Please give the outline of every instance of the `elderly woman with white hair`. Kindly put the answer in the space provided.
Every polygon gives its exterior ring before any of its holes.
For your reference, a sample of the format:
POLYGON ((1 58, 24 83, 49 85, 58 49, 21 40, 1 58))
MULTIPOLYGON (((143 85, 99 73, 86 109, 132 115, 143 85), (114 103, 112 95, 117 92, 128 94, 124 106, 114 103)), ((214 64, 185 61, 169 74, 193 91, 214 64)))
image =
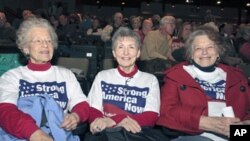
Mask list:
POLYGON ((28 59, 28 64, 25 66, 21 66, 8 71, 1 76, 0 81, 0 134, 0 140, 20 140, 41 141, 64 140, 79 141, 78 137, 72 135, 70 131, 74 130, 79 122, 83 122, 87 120, 89 112, 89 107, 84 94, 74 74, 68 69, 52 65, 50 64, 54 51, 57 47, 57 36, 53 28, 47 20, 40 18, 31 17, 24 21, 20 26, 17 32, 17 38, 16 42, 18 47, 21 51, 28 59))

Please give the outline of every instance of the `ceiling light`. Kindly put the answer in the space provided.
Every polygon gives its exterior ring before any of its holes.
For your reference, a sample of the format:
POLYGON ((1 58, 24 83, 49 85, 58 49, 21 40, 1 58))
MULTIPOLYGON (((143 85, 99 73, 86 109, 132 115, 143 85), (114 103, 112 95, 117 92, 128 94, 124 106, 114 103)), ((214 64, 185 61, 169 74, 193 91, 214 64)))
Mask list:
POLYGON ((186 0, 186 3, 193 3, 193 0, 186 0))

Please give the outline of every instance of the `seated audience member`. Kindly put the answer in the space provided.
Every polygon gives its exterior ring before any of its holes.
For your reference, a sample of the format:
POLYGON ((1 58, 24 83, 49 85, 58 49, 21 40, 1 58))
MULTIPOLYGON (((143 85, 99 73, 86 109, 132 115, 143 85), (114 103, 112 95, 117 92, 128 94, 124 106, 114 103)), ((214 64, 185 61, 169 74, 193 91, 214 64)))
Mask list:
POLYGON ((204 17, 204 22, 215 22, 216 21, 215 14, 214 16, 211 9, 207 9, 206 11, 206 15, 204 17))
POLYGON ((173 67, 165 72, 165 83, 161 90, 161 101, 160 116, 156 125, 160 125, 165 133, 169 135, 175 133, 180 136, 172 141, 224 141, 228 140, 229 134, 229 129, 231 124, 239 124, 250 125, 250 115, 248 111, 250 110, 250 93, 246 78, 240 70, 220 63, 218 61, 223 52, 223 46, 221 43, 220 35, 209 27, 200 27, 190 34, 185 43, 186 51, 186 55, 188 62, 181 63, 173 67), (226 115, 223 111, 223 109, 229 106, 233 108, 234 115, 230 116, 226 115))
POLYGON ((55 31, 56 31, 59 26, 59 21, 56 17, 52 16, 50 16, 49 19, 49 21, 53 27, 55 31))
POLYGON ((104 27, 101 35, 101 39, 105 42, 110 41, 113 35, 118 28, 119 30, 119 27, 123 26, 123 14, 120 12, 116 12, 113 17, 113 23, 109 24, 104 27))
POLYGON ((237 57, 238 55, 236 51, 235 44, 235 42, 234 29, 233 25, 228 23, 227 23, 223 24, 223 25, 219 27, 220 31, 220 35, 221 35, 224 42, 225 52, 224 54, 229 57, 237 57))
MULTIPOLYGON (((123 127, 126 131, 134 134, 139 133, 143 133, 143 127, 145 126, 150 127, 154 126, 158 116, 160 103, 159 86, 157 78, 151 74, 140 71, 137 67, 135 63, 136 59, 140 56, 140 47, 141 43, 139 38, 134 31, 126 27, 122 27, 117 30, 112 38, 112 53, 118 64, 117 68, 102 71, 98 73, 94 81, 90 91, 88 95, 88 99, 90 106, 90 130, 94 135, 91 136, 99 135, 97 133, 104 131, 109 128, 123 127)), ((138 134, 139 137, 142 134, 138 134)))
POLYGON ((153 24, 151 19, 144 19, 142 23, 142 26, 138 33, 141 39, 142 44, 144 40, 144 39, 148 32, 153 30, 153 24))
POLYGON ((241 25, 238 32, 236 40, 236 47, 239 53, 239 55, 243 60, 244 62, 249 63, 250 63, 250 25, 241 25))
POLYGON ((58 36, 59 41, 68 41, 72 43, 73 41, 74 43, 74 38, 75 38, 74 36, 77 30, 78 26, 78 24, 72 23, 71 24, 70 19, 73 17, 71 17, 67 14, 63 13, 65 14, 61 14, 58 19, 59 23, 58 27, 57 28, 56 32, 58 36))
POLYGON ((185 60, 185 51, 184 44, 185 40, 188 36, 193 30, 192 25, 190 22, 185 22, 181 24, 178 31, 177 38, 174 38, 172 41, 172 55, 176 61, 180 62, 185 60))
POLYGON ((21 9, 17 9, 16 12, 16 16, 13 18, 11 24, 12 26, 12 28, 13 26, 16 31, 19 27, 22 21, 22 10, 21 9))
POLYGON ((98 18, 94 18, 92 22, 92 27, 87 30, 87 35, 90 35, 101 36, 102 32, 102 28, 101 28, 99 19, 98 18))
POLYGON ((186 39, 193 30, 192 23, 188 22, 183 22, 179 28, 178 32, 177 37, 182 43, 184 43, 186 39))
POLYGON ((130 19, 130 25, 132 30, 137 33, 139 32, 142 24, 141 23, 141 17, 137 16, 131 16, 130 19))
MULTIPOLYGON (((69 24, 79 26, 80 22, 80 17, 76 14, 78 13, 70 13, 68 17, 68 22, 69 24)), ((79 28, 78 26, 77 28, 79 28)))
POLYGON ((80 31, 86 34, 87 31, 90 27, 91 29, 92 23, 92 15, 91 15, 88 13, 84 13, 86 12, 82 13, 82 19, 79 25, 79 31, 80 31))
POLYGON ((158 14, 154 14, 154 16, 153 14, 151 18, 153 25, 152 29, 154 30, 158 30, 160 26, 161 18, 162 17, 158 14))
POLYGON ((71 135, 71 131, 75 129, 79 122, 83 122, 87 120, 89 112, 89 108, 86 97, 83 92, 74 74, 69 70, 65 68, 56 66, 52 66, 50 62, 52 58, 54 50, 57 48, 57 36, 51 24, 46 19, 32 17, 27 19, 22 23, 17 31, 17 38, 16 42, 18 47, 28 59, 28 64, 25 66, 21 66, 10 70, 4 73, 0 78, 0 135, 1 133, 0 139, 1 141, 22 139, 32 141, 56 141, 63 140, 78 141, 79 137, 71 135))
POLYGON ((15 40, 15 28, 11 26, 9 22, 7 21, 6 16, 4 12, 0 11, 0 39, 3 39, 13 41, 15 40))
POLYGON ((245 24, 240 24, 238 27, 238 28, 235 38, 235 48, 237 52, 238 53, 239 53, 239 49, 242 44, 248 41, 249 37, 248 36, 248 32, 250 31, 246 30, 249 25, 245 24))
POLYGON ((24 10, 23 10, 22 14, 23 20, 26 20, 30 17, 34 17, 35 16, 32 12, 31 10, 26 9, 24 10))
POLYGON ((141 66, 144 71, 152 73, 156 72, 160 72, 163 71, 171 65, 171 63, 174 59, 171 55, 171 44, 172 40, 171 35, 173 34, 175 27, 175 18, 172 16, 165 16, 161 19, 160 24, 160 26, 158 30, 149 31, 145 38, 142 46, 142 50, 140 58, 141 62, 141 66))

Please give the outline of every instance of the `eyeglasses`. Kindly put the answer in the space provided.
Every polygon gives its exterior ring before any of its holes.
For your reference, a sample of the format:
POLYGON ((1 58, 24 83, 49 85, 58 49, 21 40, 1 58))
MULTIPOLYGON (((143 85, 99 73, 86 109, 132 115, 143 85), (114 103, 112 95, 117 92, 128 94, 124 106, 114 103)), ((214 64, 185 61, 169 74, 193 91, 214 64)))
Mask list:
POLYGON ((32 40, 30 41, 36 45, 41 45, 45 43, 48 45, 52 45, 52 40, 50 39, 46 40, 38 39, 34 39, 36 40, 32 40))

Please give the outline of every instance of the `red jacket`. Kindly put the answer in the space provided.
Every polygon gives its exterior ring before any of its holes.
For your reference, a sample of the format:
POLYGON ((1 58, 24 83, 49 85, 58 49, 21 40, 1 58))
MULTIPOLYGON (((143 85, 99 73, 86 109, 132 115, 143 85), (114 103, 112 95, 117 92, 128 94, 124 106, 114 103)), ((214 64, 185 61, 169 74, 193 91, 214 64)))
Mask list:
MULTIPOLYGON (((161 90, 161 99, 160 116, 156 124, 190 134, 195 134, 203 132, 199 128, 199 121, 201 115, 208 115, 208 101, 203 89, 200 86, 183 68, 183 65, 188 65, 188 63, 184 62, 186 63, 181 63, 173 67, 165 72, 165 83, 161 90)), ((232 106, 236 117, 240 118, 242 120, 250 119, 250 91, 249 86, 246 79, 241 71, 235 68, 220 64, 217 66, 221 68, 227 73, 226 82, 225 97, 227 106, 232 106)))

